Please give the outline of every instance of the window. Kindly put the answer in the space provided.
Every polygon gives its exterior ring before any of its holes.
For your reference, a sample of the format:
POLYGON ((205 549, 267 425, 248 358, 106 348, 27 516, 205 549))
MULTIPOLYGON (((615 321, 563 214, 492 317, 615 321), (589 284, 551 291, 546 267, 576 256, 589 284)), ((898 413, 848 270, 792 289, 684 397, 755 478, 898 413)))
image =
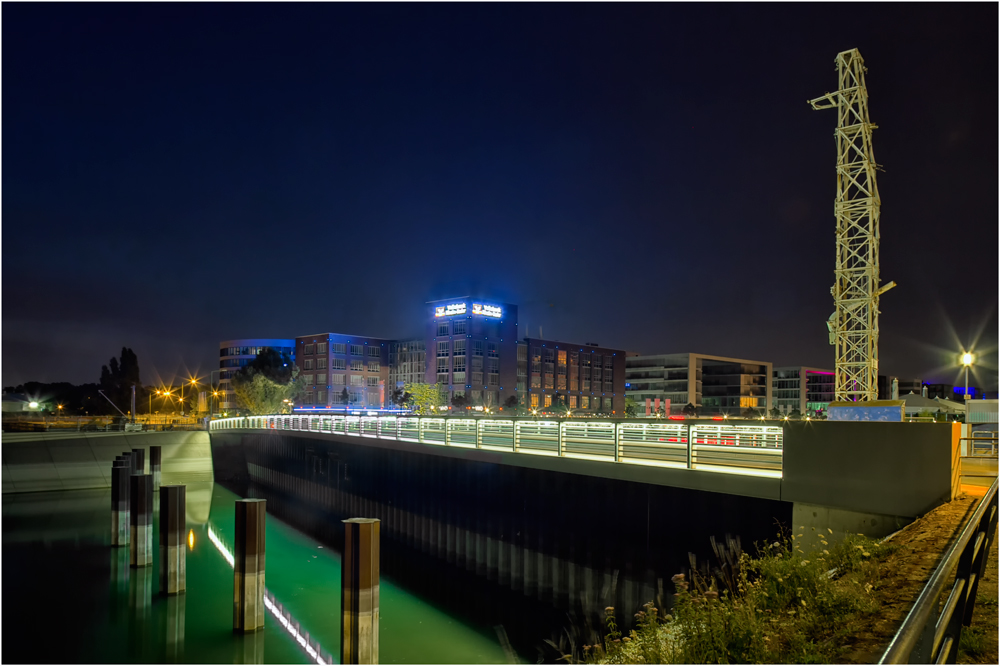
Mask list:
POLYGON ((488 360, 488 372, 495 373, 499 372, 499 359, 493 358, 488 360))
POLYGON ((314 352, 314 345, 312 344, 305 344, 304 347, 304 355, 312 355, 314 352))
POLYGON ((453 322, 453 331, 455 335, 462 334, 466 334, 466 322, 463 320, 457 320, 453 322))
POLYGON ((577 408, 577 396, 573 395, 569 396, 569 406, 572 410, 577 408))
POLYGON ((593 371, 593 379, 599 382, 602 378, 602 370, 599 368, 595 367, 593 371))
POLYGON ((483 382, 483 372, 472 372, 472 382, 471 380, 472 385, 480 386, 483 382))
POLYGON ((483 356, 483 341, 473 341, 473 356, 483 356))
POLYGON ((335 359, 330 359, 330 368, 334 370, 344 370, 346 367, 346 363, 345 359, 335 359))
POLYGON ((552 374, 546 374, 545 377, 545 388, 550 389, 554 388, 553 387, 553 382, 554 382, 552 374))
POLYGON ((589 391, 591 388, 591 381, 588 379, 583 379, 582 381, 581 379, 582 386, 581 390, 584 391, 589 391))
POLYGON ((558 365, 561 370, 561 374, 565 374, 565 370, 567 361, 567 352, 564 350, 559 350, 557 355, 557 359, 558 365))
POLYGON ((531 375, 531 388, 541 388, 541 375, 536 373, 531 375))
POLYGON ((362 402, 364 398, 364 392, 352 392, 349 394, 350 402, 353 404, 358 404, 362 402))
POLYGON ((489 342, 487 345, 487 353, 489 357, 494 358, 498 358, 498 350, 497 343, 489 342))
POLYGON ((589 409, 590 405, 590 396, 580 396, 580 407, 583 409, 589 409))
POLYGON ((363 345, 355 345, 351 344, 350 347, 350 354, 354 356, 360 356, 364 355, 363 345))
POLYGON ((445 357, 449 356, 450 350, 450 343, 446 341, 441 341, 437 343, 437 357, 445 357))
POLYGON ((331 399, 331 404, 336 405, 340 405, 344 404, 343 393, 341 392, 332 392, 331 395, 332 401, 331 399))
POLYGON ((368 365, 368 372, 380 372, 380 361, 371 361, 368 365))
POLYGON ((313 360, 311 359, 305 359, 304 362, 304 370, 312 370, 313 368, 313 360))
POLYGON ((345 381, 346 375, 344 374, 330 374, 330 381, 331 385, 337 385, 341 386, 345 385, 345 381))
POLYGON ((466 379, 466 373, 463 371, 457 371, 457 370, 453 372, 453 380, 454 384, 459 385, 465 385, 466 379))
POLYGON ((377 387, 379 384, 379 377, 375 376, 368 376, 367 379, 367 386, 372 387, 377 387))
POLYGON ((437 336, 445 336, 449 335, 449 324, 446 322, 440 322, 437 327, 437 336))
POLYGON ((365 378, 361 375, 350 375, 350 386, 363 386, 365 378))
POLYGON ((303 382, 306 385, 313 385, 313 380, 314 378, 312 374, 304 374, 303 376, 302 374, 303 382))
POLYGON ((538 405, 538 394, 537 394, 532 393, 530 397, 530 402, 531 408, 536 409, 537 409, 538 405))
POLYGON ((548 394, 547 394, 545 395, 544 396, 544 401, 543 406, 546 407, 550 407, 552 402, 552 396, 548 394))
POLYGON ((448 376, 447 372, 443 374, 438 374, 436 381, 443 386, 447 386, 449 382, 448 376))
POLYGON ((379 393, 368 393, 368 400, 367 405, 371 407, 380 407, 381 405, 379 398, 379 393))
POLYGON ((371 358, 380 358, 381 354, 381 348, 378 346, 369 346, 368 351, 368 356, 371 358))
POLYGON ((318 358, 316 361, 316 368, 319 369, 324 369, 324 371, 327 367, 327 359, 325 358, 318 358))
POLYGON ((517 361, 527 361, 527 346, 520 343, 517 347, 517 361))
POLYGON ((604 359, 604 367, 607 368, 612 368, 613 366, 613 357, 609 355, 607 355, 604 359))
POLYGON ((555 355, 553 349, 545 348, 544 353, 545 362, 550 363, 554 362, 555 355))
POLYGON ((305 403, 308 404, 315 404, 314 397, 315 399, 314 393, 310 391, 305 393, 305 403))
POLYGON ((572 376, 570 379, 570 390, 575 391, 579 390, 579 382, 576 376, 572 376))
POLYGON ((351 363, 350 369, 355 372, 362 372, 364 368, 364 363, 360 360, 352 360, 351 363))
POLYGON ((319 385, 326 385, 327 381, 327 373, 321 373, 316 375, 316 383, 319 385))
POLYGON ((438 358, 436 368, 437 366, 437 373, 448 373, 448 358, 438 358))
POLYGON ((563 375, 559 375, 557 382, 557 388, 561 390, 566 390, 566 377, 563 375))
POLYGON ((317 354, 326 354, 327 352, 327 348, 328 346, 326 342, 322 342, 324 343, 319 343, 317 344, 317 348, 316 350, 317 354))
POLYGON ((466 340, 456 340, 453 344, 453 356, 464 356, 466 352, 466 340))
POLYGON ((317 393, 317 404, 323 405, 327 404, 327 390, 318 390, 317 393))
POLYGON ((494 373, 489 373, 488 378, 488 384, 491 386, 498 386, 498 374, 494 373))
POLYGON ((462 356, 456 356, 453 361, 453 368, 454 372, 465 372, 466 368, 466 357, 462 356))
MULTIPOLYGON (((592 363, 591 355, 584 355, 581 360, 581 365, 585 368, 589 368, 592 363)), ((589 370, 585 370, 585 372, 589 372, 589 370)))
POLYGON ((331 352, 335 354, 345 354, 345 350, 346 348, 345 343, 331 343, 331 352))

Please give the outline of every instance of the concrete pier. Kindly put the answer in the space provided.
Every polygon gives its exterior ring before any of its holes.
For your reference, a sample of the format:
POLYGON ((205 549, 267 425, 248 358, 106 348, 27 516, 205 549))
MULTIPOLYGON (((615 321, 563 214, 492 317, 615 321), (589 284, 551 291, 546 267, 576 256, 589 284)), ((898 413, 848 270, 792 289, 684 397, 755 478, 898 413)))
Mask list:
POLYGON ((380 520, 367 518, 352 518, 345 521, 345 538, 342 564, 341 660, 341 664, 377 664, 379 639, 379 554, 380 520))
POLYGON ((130 538, 130 491, 129 482, 131 471, 129 467, 129 462, 123 459, 114 461, 112 468, 111 507, 111 546, 128 546, 130 538))
POLYGON ((130 566, 138 568, 152 565, 153 498, 152 476, 144 474, 133 474, 130 478, 130 566))
MULTIPOLYGON (((185 541, 186 485, 165 485, 160 488, 159 504, 160 508, 159 537, 159 592, 164 595, 174 595, 186 591, 186 545, 185 541)), ((151 454, 151 463, 156 459, 151 454)))
POLYGON ((161 484, 162 446, 155 446, 151 445, 149 448, 149 461, 150 473, 153 478, 153 486, 154 492, 159 491, 161 484))
POLYGON ((145 450, 140 448, 132 449, 133 472, 139 474, 145 474, 145 450))
POLYGON ((265 608, 264 603, 265 575, 265 533, 266 501, 261 499, 243 499, 235 502, 235 552, 234 575, 234 612, 233 627, 235 632, 253 632, 264 627, 265 608))

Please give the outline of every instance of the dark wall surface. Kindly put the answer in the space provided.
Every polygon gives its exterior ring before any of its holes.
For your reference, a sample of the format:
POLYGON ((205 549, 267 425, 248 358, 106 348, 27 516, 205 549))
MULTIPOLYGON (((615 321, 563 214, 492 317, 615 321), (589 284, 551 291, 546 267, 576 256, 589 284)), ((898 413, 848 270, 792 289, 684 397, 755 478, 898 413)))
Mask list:
POLYGON ((908 517, 921 515, 938 505, 951 499, 953 476, 953 425, 928 423, 838 422, 826 421, 818 423, 805 422, 789 423, 784 430, 783 476, 781 499, 790 502, 801 502, 856 511, 908 517))

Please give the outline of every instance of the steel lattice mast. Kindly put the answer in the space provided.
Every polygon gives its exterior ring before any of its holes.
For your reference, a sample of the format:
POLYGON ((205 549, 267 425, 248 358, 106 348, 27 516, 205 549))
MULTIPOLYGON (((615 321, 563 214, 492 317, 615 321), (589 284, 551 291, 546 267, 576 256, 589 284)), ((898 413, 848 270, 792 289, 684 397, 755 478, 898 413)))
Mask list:
POLYGON ((878 360, 878 304, 880 295, 896 284, 891 283, 879 288, 879 224, 880 202, 876 181, 876 165, 872 150, 872 130, 877 127, 870 123, 863 60, 857 48, 837 54, 836 61, 839 80, 839 91, 808 101, 815 110, 834 108, 838 109, 838 122, 835 137, 837 146, 836 243, 835 283, 831 290, 835 303, 835 311, 827 322, 831 344, 835 345, 836 360, 835 398, 840 401, 877 400, 878 360))

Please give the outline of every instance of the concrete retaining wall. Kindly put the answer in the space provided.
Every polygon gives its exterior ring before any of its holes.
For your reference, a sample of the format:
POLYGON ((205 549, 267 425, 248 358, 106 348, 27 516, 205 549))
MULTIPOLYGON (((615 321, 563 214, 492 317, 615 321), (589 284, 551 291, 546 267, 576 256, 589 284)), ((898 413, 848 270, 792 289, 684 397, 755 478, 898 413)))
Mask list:
POLYGON ((211 439, 206 431, 177 431, 172 432, 98 433, 73 432, 69 433, 4 433, 2 437, 2 492, 8 493, 109 488, 112 462, 123 451, 139 448, 146 450, 145 458, 148 472, 149 445, 162 446, 162 483, 183 483, 208 482, 212 480, 211 439))

